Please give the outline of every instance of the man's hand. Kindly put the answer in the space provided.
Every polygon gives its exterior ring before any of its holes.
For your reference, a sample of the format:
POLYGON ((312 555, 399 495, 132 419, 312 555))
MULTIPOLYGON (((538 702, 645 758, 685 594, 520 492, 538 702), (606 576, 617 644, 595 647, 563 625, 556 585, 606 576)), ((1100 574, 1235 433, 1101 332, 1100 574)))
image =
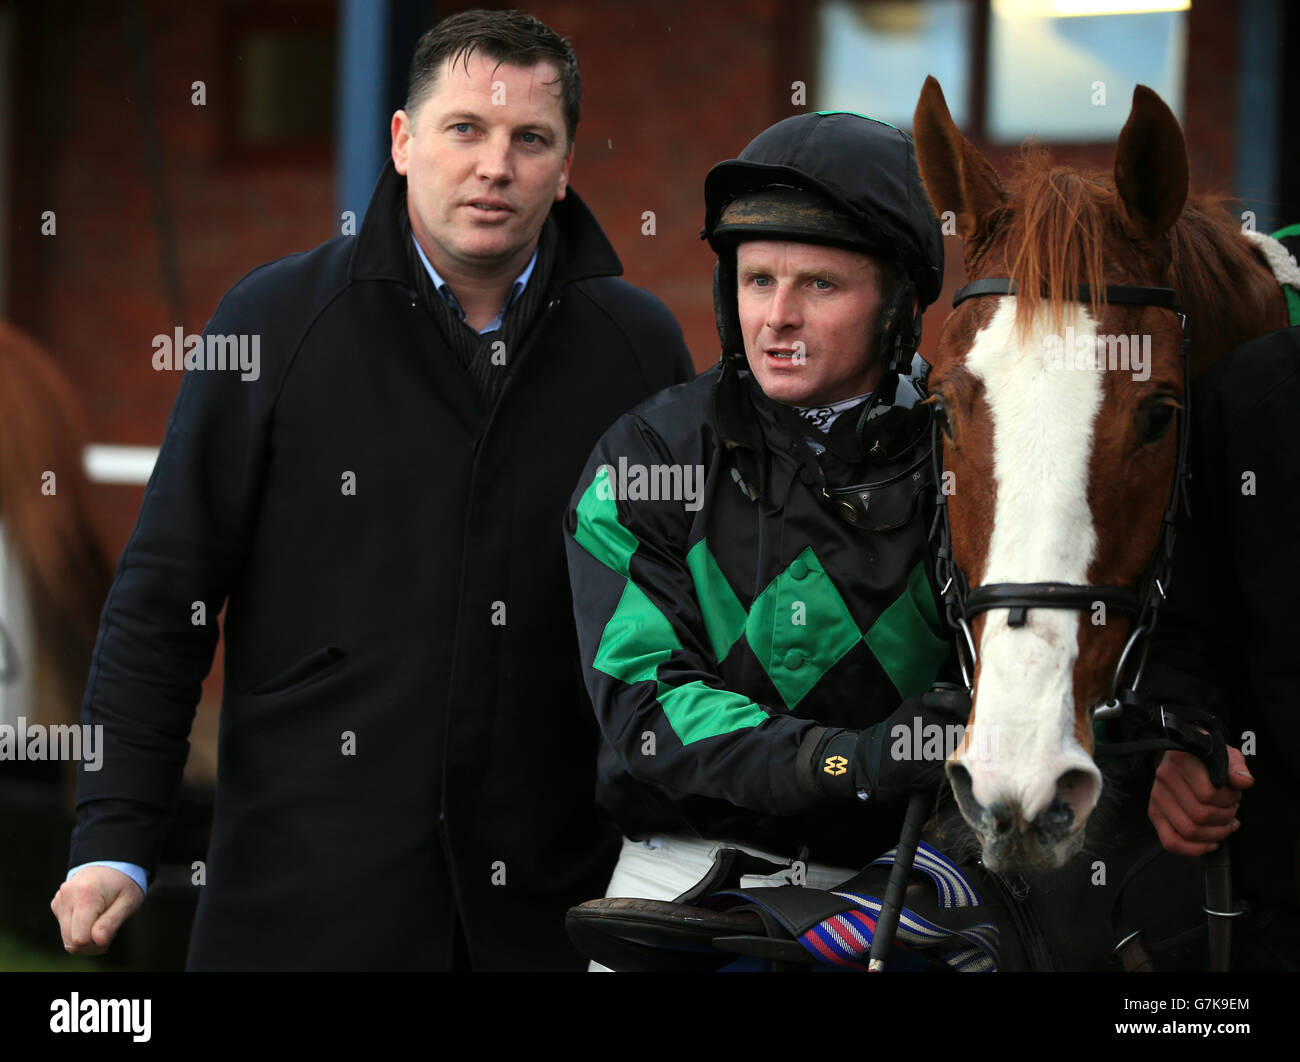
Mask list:
POLYGON ((1185 752, 1171 751, 1165 753, 1157 769, 1149 803, 1148 814, 1164 848, 1171 853, 1189 856, 1199 856, 1213 851, 1241 825, 1235 815, 1244 791, 1255 783, 1239 749, 1228 747, 1228 786, 1216 790, 1211 783, 1207 769, 1201 760, 1185 752))
POLYGON ((65 950, 72 954, 87 955, 101 955, 106 951, 123 923, 143 903, 144 895, 137 884, 127 875, 110 867, 92 866, 82 869, 62 884, 52 901, 51 908, 58 920, 65 950))

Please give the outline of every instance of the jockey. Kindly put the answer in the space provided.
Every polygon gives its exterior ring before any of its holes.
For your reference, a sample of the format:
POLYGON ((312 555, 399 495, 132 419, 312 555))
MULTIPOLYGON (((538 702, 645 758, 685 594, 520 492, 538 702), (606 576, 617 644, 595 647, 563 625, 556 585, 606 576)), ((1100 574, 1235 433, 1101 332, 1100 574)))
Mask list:
POLYGON ((673 899, 701 878, 722 841, 784 863, 799 858, 800 883, 829 888, 897 842, 906 792, 937 784, 970 707, 964 696, 930 689, 951 664, 949 639, 936 604, 927 549, 933 506, 930 407, 923 404, 925 363, 914 357, 923 309, 940 293, 943 260, 940 229, 919 178, 911 139, 897 128, 857 114, 834 112, 795 116, 775 124, 706 176, 704 236, 718 255, 714 300, 723 353, 718 365, 691 382, 661 392, 618 420, 596 445, 576 490, 566 521, 568 559, 585 677, 601 730, 598 799, 626 836, 607 895, 673 899))

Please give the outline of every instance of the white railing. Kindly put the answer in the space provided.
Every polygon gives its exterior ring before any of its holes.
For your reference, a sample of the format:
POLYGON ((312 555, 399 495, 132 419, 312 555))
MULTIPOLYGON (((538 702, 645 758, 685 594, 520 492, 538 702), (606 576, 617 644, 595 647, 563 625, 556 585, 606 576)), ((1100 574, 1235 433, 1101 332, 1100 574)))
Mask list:
POLYGON ((93 482, 126 485, 145 485, 149 479, 159 452, 157 447, 98 444, 89 444, 83 452, 83 466, 87 475, 93 482))

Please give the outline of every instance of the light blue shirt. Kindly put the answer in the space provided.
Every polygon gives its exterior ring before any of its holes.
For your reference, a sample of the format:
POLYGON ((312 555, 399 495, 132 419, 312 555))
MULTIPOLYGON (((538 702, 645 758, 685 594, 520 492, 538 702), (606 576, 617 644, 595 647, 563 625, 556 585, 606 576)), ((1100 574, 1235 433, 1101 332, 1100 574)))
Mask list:
POLYGON ((95 866, 105 866, 119 871, 129 876, 140 888, 142 892, 147 892, 147 875, 144 869, 137 865, 123 862, 106 861, 102 860, 81 864, 69 870, 65 880, 71 879, 73 875, 86 867, 95 866))
MULTIPOLYGON (((505 314, 510 306, 527 284, 534 270, 538 257, 536 248, 527 265, 514 282, 504 304, 494 318, 478 332, 484 334, 500 329, 505 314)), ((420 259, 433 282, 435 288, 462 321, 466 320, 467 315, 448 285, 434 268, 413 234, 412 239, 420 259)))

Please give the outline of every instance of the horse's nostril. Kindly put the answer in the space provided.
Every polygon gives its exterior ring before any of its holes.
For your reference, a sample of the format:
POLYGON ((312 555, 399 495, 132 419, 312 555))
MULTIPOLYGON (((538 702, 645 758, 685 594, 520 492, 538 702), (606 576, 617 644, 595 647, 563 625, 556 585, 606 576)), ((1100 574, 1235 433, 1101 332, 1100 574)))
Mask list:
POLYGON ((1035 825, 1040 832, 1049 840, 1055 840, 1068 832, 1074 821, 1074 813, 1071 807, 1058 797, 1036 818, 1035 825))
POLYGON ((1094 779, 1092 775, 1081 769, 1076 768, 1065 772, 1058 780, 1057 788, 1058 798, 1069 801, 1078 790, 1086 790, 1090 792, 1094 783, 1094 779))
POLYGON ((973 784, 969 770, 959 763, 951 762, 946 767, 947 776, 959 805, 964 808, 971 804, 978 808, 973 799, 973 784))
POLYGON ((946 772, 959 808, 967 822, 979 829, 987 829, 990 814, 973 796, 973 781, 969 770, 960 763, 950 761, 946 767, 946 772))
POLYGON ((1041 820, 1062 805, 1069 814, 1065 829, 1086 820, 1095 805, 1100 792, 1100 779, 1096 774, 1079 768, 1074 768, 1063 773, 1057 780, 1055 798, 1040 818, 1041 820))

